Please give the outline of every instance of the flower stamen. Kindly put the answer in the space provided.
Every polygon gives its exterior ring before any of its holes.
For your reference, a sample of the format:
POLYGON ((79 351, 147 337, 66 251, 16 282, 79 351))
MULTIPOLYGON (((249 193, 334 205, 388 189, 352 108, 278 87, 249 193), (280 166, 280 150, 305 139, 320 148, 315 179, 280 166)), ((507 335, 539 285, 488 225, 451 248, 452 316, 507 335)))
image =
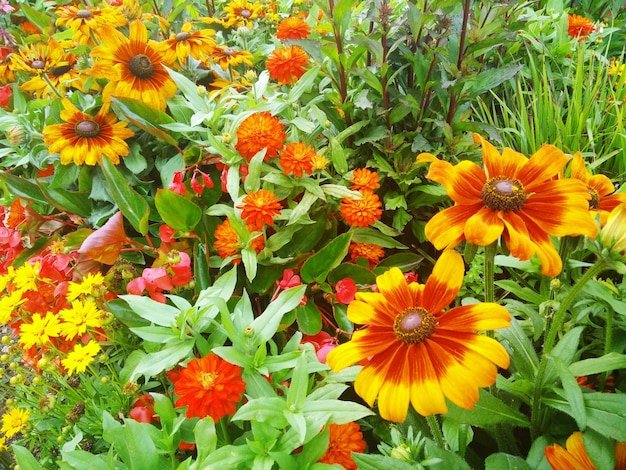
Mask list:
POLYGON ((98 136, 100 133, 100 127, 98 123, 94 121, 90 120, 81 120, 75 124, 74 129, 75 133, 80 137, 84 137, 89 138, 98 136))
POLYGON ((422 307, 415 307, 407 310, 397 316, 394 322, 393 329, 396 337, 406 344, 418 344, 428 337, 434 330, 437 325, 437 319, 422 307))
POLYGON ((217 373, 213 372, 201 372, 200 375, 200 382, 203 389, 209 391, 214 389, 217 377, 217 373))
POLYGON ((490 179, 483 187, 481 197, 487 207, 497 211, 517 211, 521 209, 527 197, 524 191, 524 187, 518 179, 509 179, 503 176, 499 176, 490 179))

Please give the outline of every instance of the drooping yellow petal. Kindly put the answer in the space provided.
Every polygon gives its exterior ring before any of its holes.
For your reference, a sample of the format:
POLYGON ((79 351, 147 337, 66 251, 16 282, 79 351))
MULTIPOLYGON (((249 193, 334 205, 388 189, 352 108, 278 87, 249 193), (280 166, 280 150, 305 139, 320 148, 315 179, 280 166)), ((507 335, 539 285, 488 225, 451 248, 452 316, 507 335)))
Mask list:
POLYGON ((425 285, 424 291, 423 306, 427 311, 433 315, 438 315, 440 311, 452 303, 456 297, 463 283, 464 271, 464 264, 461 255, 453 250, 445 250, 440 256, 435 265, 432 272, 425 285))
POLYGON ((409 359, 411 387, 411 403, 414 408, 420 415, 425 416, 436 414, 446 413, 448 410, 442 390, 427 349, 423 343, 415 345, 411 345, 410 350, 411 354, 409 359))
POLYGON ((486 246, 498 240, 504 229, 504 225, 501 217, 503 211, 495 211, 487 207, 483 207, 468 219, 465 226, 465 237, 468 242, 478 246, 486 246))

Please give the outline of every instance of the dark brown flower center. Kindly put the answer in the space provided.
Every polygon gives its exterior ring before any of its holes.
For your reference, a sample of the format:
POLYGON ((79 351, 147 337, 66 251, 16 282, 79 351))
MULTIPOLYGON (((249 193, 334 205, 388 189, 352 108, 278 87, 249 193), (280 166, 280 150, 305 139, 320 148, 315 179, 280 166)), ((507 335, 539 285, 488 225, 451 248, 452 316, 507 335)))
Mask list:
POLYGON ((139 54, 134 56, 130 59, 129 66, 131 73, 137 77, 143 79, 151 78, 154 72, 154 67, 149 57, 143 54, 139 54))
POLYGON ((240 13, 240 16, 247 19, 251 17, 252 16, 252 12, 250 10, 246 9, 242 9, 240 13))
POLYGON ((599 193, 594 189, 590 187, 587 188, 587 189, 591 197, 591 198, 588 202, 590 210, 591 209, 595 209, 598 207, 600 198, 599 193))
POLYGON ((33 60, 30 65, 32 69, 40 70, 44 69, 46 64, 45 61, 38 59, 34 60, 33 60))
POLYGON ((68 72, 72 69, 72 66, 69 64, 60 66, 51 69, 50 72, 53 76, 58 77, 68 72))
POLYGON ((406 344, 416 344, 421 342, 429 336, 434 330, 437 325, 437 319, 422 307, 415 307, 407 310, 396 317, 393 328, 396 337, 406 344))
POLYGON ((95 121, 87 120, 81 120, 75 124, 74 131, 79 137, 83 137, 87 138, 94 137, 98 136, 100 132, 100 126, 95 121))
POLYGON ((524 188, 520 181, 515 179, 510 179, 500 176, 491 179, 485 184, 482 190, 481 196, 486 206, 494 210, 512 211, 516 211, 521 209, 526 199, 524 188))
POLYGON ((92 12, 88 10, 84 9, 80 9, 76 14, 77 19, 78 18, 85 19, 89 18, 92 16, 92 12))
POLYGON ((176 33, 175 40, 178 42, 189 40, 191 38, 191 34, 188 32, 181 32, 177 34, 176 33))

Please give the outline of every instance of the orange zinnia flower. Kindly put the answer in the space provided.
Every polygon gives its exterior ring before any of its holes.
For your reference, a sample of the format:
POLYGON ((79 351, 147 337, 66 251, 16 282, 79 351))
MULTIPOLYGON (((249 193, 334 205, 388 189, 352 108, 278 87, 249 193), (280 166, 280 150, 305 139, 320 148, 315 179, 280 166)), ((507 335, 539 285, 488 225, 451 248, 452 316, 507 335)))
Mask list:
POLYGON ((108 113, 104 107, 94 116, 81 112, 67 99, 63 99, 64 110, 59 115, 66 123, 46 126, 43 131, 44 141, 48 146, 48 152, 53 153, 60 152, 60 162, 65 165, 73 162, 77 165, 85 164, 90 165, 100 164, 103 155, 115 164, 120 164, 120 156, 127 156, 130 149, 124 140, 133 136, 134 132, 127 128, 127 122, 118 121, 114 113, 108 113))
MULTIPOLYGON (((219 256, 223 259, 238 255, 243 248, 243 244, 241 242, 237 233, 232 226, 230 220, 226 219, 224 222, 218 225, 214 233, 215 241, 213 246, 218 252, 219 256)), ((248 244, 257 254, 261 252, 265 245, 265 240, 263 236, 256 236, 250 240, 248 244)), ((232 262, 236 265, 241 262, 241 258, 235 258, 232 262)), ((255 230, 249 228, 249 231, 255 230)))
POLYGON ((353 178, 349 180, 353 184, 351 188, 355 190, 368 189, 373 191, 380 188, 379 179, 377 172, 364 168, 353 170, 353 178))
POLYGON ((91 56, 98 59, 92 69, 92 75, 99 78, 105 78, 109 80, 103 91, 103 102, 108 104, 111 100, 111 96, 132 98, 143 102, 162 111, 166 109, 166 98, 173 97, 178 88, 163 65, 171 66, 171 61, 164 52, 168 45, 148 39, 147 28, 139 19, 130 23, 130 39, 125 36, 108 24, 101 26, 98 34, 104 45, 95 47, 91 52, 91 56))
POLYGON ((615 188, 613 184, 607 176, 601 174, 593 175, 587 171, 581 152, 577 152, 574 156, 571 163, 571 177, 582 181, 586 185, 591 197, 589 204, 589 208, 593 215, 599 212, 601 226, 605 225, 609 214, 613 209, 621 204, 626 203, 626 193, 615 193, 615 188))
POLYGON ((240 125, 236 132, 237 140, 235 147, 246 160, 250 161, 254 155, 263 149, 267 149, 264 160, 268 160, 272 157, 276 156, 279 150, 283 149, 283 142, 286 137, 285 128, 278 118, 273 116, 268 112, 256 113, 246 118, 240 125))
POLYGON ((542 265, 542 274, 556 277, 562 270, 562 261, 548 236, 585 235, 595 238, 598 228, 588 210, 590 196, 584 183, 574 179, 555 179, 570 159, 561 151, 552 145, 545 145, 529 159, 525 156, 506 147, 501 156, 495 147, 474 133, 474 140, 482 144, 484 169, 470 161, 463 161, 454 166, 448 162, 439 160, 429 154, 420 154, 417 162, 432 161, 427 177, 442 184, 451 198, 455 201, 455 205, 440 212, 427 222, 424 233, 437 249, 452 248, 464 240, 479 246, 486 246, 496 241, 502 235, 511 254, 522 260, 527 260, 537 253, 542 265))
POLYGON ((282 207, 279 201, 272 191, 261 189, 253 193, 248 193, 243 199, 241 205, 235 206, 243 211, 241 213, 241 218, 244 219, 249 226, 257 230, 261 231, 265 224, 272 226, 274 222, 273 217, 280 214, 282 207))
POLYGON ((312 173, 313 160, 316 154, 315 150, 310 146, 302 142, 298 142, 294 143, 287 143, 284 148, 280 153, 280 164, 283 168, 286 175, 292 174, 299 177, 303 177, 303 173, 310 174, 312 173))
POLYGON ((544 451, 549 464, 553 470, 596 470, 595 466, 589 457, 584 446, 583 437, 582 432, 575 432, 567 439, 565 448, 558 444, 554 444, 545 448, 544 451))
POLYGON ((577 39, 580 41, 586 38, 589 34, 595 30, 595 27, 592 20, 579 15, 568 15, 568 32, 569 36, 573 39, 577 39))
POLYGON ((363 258, 367 260, 369 264, 370 268, 372 268, 379 263, 380 259, 384 256, 384 251, 383 247, 375 244, 363 243, 351 243, 349 247, 349 254, 351 255, 351 259, 354 263, 359 258, 363 258))
POLYGON ((293 84, 306 72, 306 67, 309 63, 309 57, 303 48, 296 46, 288 46, 274 50, 266 62, 266 67, 269 72, 271 78, 277 80, 279 84, 293 84))
POLYGON ((426 283, 408 282, 400 269, 394 267, 376 278, 378 292, 356 292, 356 299, 348 305, 347 316, 353 322, 367 327, 355 331, 350 341, 335 348, 328 354, 327 363, 336 372, 356 363, 364 364, 354 383, 355 391, 372 407, 377 397, 379 412, 383 419, 401 422, 405 421, 409 403, 423 416, 447 412, 446 398, 462 408, 471 409, 478 399, 478 388, 493 385, 497 375, 497 366, 507 368, 509 364, 509 357, 503 346, 495 340, 476 331, 510 327, 510 315, 505 308, 494 303, 477 303, 444 310, 456 297, 463 283, 464 265, 461 255, 451 249, 442 253, 426 283))
POLYGON ((329 440, 327 452, 317 461, 326 464, 338 464, 347 470, 356 470, 357 466, 352 457, 351 452, 361 453, 366 449, 366 444, 364 440, 358 424, 353 422, 342 424, 329 424, 329 440))
POLYGON ((175 403, 176 407, 188 406, 186 413, 187 418, 196 417, 202 418, 209 416, 217 423, 223 416, 233 414, 236 410, 236 404, 240 401, 246 385, 241 377, 242 369, 228 362, 213 354, 197 359, 193 359, 180 372, 174 386, 174 391, 178 398, 175 403))
POLYGON ((296 17, 287 17, 278 24, 276 37, 280 40, 299 40, 306 39, 310 34, 311 30, 307 22, 300 18, 296 17))
POLYGON ((361 190, 362 199, 353 199, 345 198, 341 200, 340 211, 347 224, 356 227, 366 227, 374 223, 379 220, 382 214, 382 204, 377 195, 369 190, 361 190))

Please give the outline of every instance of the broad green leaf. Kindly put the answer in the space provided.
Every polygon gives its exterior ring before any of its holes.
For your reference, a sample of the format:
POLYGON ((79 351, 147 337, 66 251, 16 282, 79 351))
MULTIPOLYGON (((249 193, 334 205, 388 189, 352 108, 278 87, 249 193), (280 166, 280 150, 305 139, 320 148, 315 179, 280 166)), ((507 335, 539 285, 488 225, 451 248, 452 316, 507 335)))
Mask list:
POLYGON ((522 457, 501 453, 489 455, 485 461, 485 470, 532 470, 526 461, 522 457))
POLYGON ((72 451, 61 451, 62 460, 76 470, 80 470, 88 468, 91 470, 110 470, 105 459, 102 454, 97 455, 81 450, 74 450, 72 451))
POLYGON ((50 187, 47 183, 39 182, 38 184, 42 192, 48 200, 49 204, 61 211, 78 215, 82 217, 88 217, 93 210, 92 205, 87 192, 74 192, 59 188, 55 189, 50 187))
POLYGON ((353 264, 340 264, 328 274, 328 283, 333 284, 337 283, 340 280, 346 278, 350 278, 358 284, 369 285, 375 284, 376 278, 374 274, 369 269, 359 265, 353 264))
POLYGON ((169 115, 140 101, 128 98, 112 97, 112 107, 116 114, 165 143, 176 146, 178 142, 171 134, 169 130, 160 126, 163 124, 171 124, 175 122, 169 115))
POLYGON ((580 386, 577 382, 574 376, 568 368, 564 361, 555 357, 551 357, 552 361, 556 367, 557 372, 559 375, 563 389, 571 407, 572 415, 576 421, 578 429, 582 431, 586 429, 587 418, 586 416, 582 390, 580 386))
POLYGON ((431 440, 426 440, 424 448, 425 457, 428 459, 433 459, 433 462, 428 468, 438 470, 448 470, 452 469, 457 470, 471 470, 471 467, 457 454, 439 447, 431 440), (439 459, 436 463, 434 459, 439 459))
POLYGON ((169 305, 152 300, 150 297, 133 295, 121 295, 120 298, 128 303, 132 310, 141 317, 157 325, 168 327, 175 323, 176 317, 179 313, 178 309, 169 305))
POLYGON ((354 453, 352 456, 354 461, 357 465, 359 470, 380 470, 384 469, 395 470, 415 470, 415 466, 408 462, 394 458, 378 454, 362 454, 354 453))
POLYGON ((322 325, 322 318, 321 314, 314 301, 308 301, 306 305, 296 307, 296 320, 298 323, 299 331, 307 335, 314 335, 320 332, 322 325))
POLYGON ((626 369, 626 355, 613 352, 600 357, 582 360, 574 363, 569 366, 569 369, 574 376, 583 376, 621 369, 626 369))
POLYGON ((302 411, 305 415, 310 414, 327 414, 329 423, 342 424, 360 419, 374 414, 370 409, 358 403, 348 401, 329 399, 331 400, 317 399, 314 400, 309 397, 303 406, 302 411))
POLYGON ((474 77, 466 79, 464 89, 471 97, 475 97, 485 92, 490 90, 504 82, 512 78, 523 68, 523 64, 510 64, 483 71, 474 77))
POLYGON ((7 187, 12 195, 43 204, 47 204, 48 202, 41 190, 37 185, 26 179, 21 177, 15 176, 7 172, 0 172, 0 179, 7 187))
POLYGON ((235 421, 245 421, 256 420, 260 422, 268 422, 278 429, 285 427, 288 424, 283 412, 287 411, 285 398, 277 397, 265 397, 259 398, 251 399, 240 408, 232 418, 235 421))
POLYGON ((356 243, 365 243, 376 244, 386 248, 407 249, 407 246, 399 242, 392 237, 388 235, 383 234, 376 230, 369 228, 355 228, 353 231, 352 241, 356 243))
POLYGON ((154 411, 159 417, 162 429, 168 434, 172 432, 174 425, 174 421, 176 417, 176 413, 173 404, 169 397, 159 393, 151 393, 154 400, 154 411))
POLYGON ((172 331, 172 329, 158 326, 146 326, 140 327, 130 328, 130 331, 137 336, 147 341, 158 343, 164 343, 178 337, 178 333, 172 331))
POLYGON ((214 422, 212 418, 208 417, 198 421, 194 428, 194 432, 197 454, 197 461, 202 461, 212 452, 217 448, 217 436, 214 422))
POLYGON ((132 188, 129 183, 110 160, 106 158, 102 160, 101 167, 106 180, 114 200, 117 205, 127 219, 140 234, 145 235, 148 231, 148 218, 150 210, 147 201, 135 191, 132 188))
POLYGON ((23 470, 45 470, 37 461, 30 451, 24 447, 20 446, 14 443, 11 447, 20 469, 23 470))
POLYGON ((298 306, 306 290, 306 286, 302 285, 296 287, 290 288, 280 293, 276 300, 270 303, 263 313, 256 318, 250 325, 254 333, 252 340, 253 344, 258 345, 270 340, 276 332, 284 314, 293 310, 298 306))
POLYGON ((52 17, 48 14, 44 12, 38 10, 34 8, 27 3, 24 3, 19 6, 21 12, 23 12, 26 17, 30 21, 35 24, 38 28, 45 32, 52 24, 52 17))
POLYGON ((347 254, 352 235, 349 231, 337 237, 308 259, 303 265, 301 269, 302 280, 306 283, 310 283, 316 281, 320 283, 324 281, 331 270, 340 264, 347 254))
POLYGON ((520 427, 526 427, 530 424, 528 418, 523 414, 518 411, 512 409, 503 402, 482 388, 479 392, 479 399, 472 410, 461 408, 452 403, 449 403, 449 410, 445 417, 461 423, 469 424, 481 427, 489 426, 501 423, 511 424, 520 427))
POLYGON ((287 98, 288 103, 293 103, 297 101, 302 95, 305 92, 312 87, 315 81, 319 75, 319 67, 315 66, 310 68, 302 75, 291 89, 287 98))
POLYGON ((153 377, 166 370, 173 368, 181 361, 189 356, 193 349, 194 343, 194 339, 187 339, 185 340, 178 340, 167 345, 167 347, 158 352, 148 354, 141 358, 132 373, 131 381, 135 379, 139 376, 153 377))
POLYGON ((202 216, 202 209, 197 205, 188 199, 169 189, 159 188, 154 201, 157 210, 165 223, 176 230, 188 232, 193 230, 200 220, 202 216))

